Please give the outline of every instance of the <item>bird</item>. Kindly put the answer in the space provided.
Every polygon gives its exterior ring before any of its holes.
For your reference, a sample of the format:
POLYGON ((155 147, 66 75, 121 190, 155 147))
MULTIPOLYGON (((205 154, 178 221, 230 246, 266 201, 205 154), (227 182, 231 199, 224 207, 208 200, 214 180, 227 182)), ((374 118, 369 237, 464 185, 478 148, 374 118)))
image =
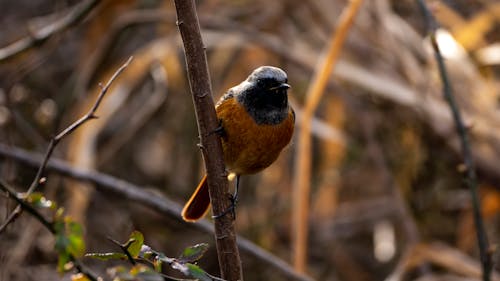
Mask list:
MULTIPOLYGON (((270 66, 260 66, 254 70, 244 81, 228 90, 215 105, 219 126, 216 131, 220 135, 225 163, 227 171, 236 175, 236 182, 235 191, 232 197, 232 210, 233 214, 237 198, 240 176, 258 173, 272 164, 278 157, 283 149, 288 146, 293 136, 295 117, 295 113, 288 101, 288 91, 290 87, 286 73, 281 68, 270 66)), ((194 222, 205 216, 210 206, 210 201, 206 174, 201 180, 193 194, 184 206, 181 214, 183 219, 188 222, 194 222)), ((214 218, 225 215, 227 211, 222 214, 215 215, 214 218)))

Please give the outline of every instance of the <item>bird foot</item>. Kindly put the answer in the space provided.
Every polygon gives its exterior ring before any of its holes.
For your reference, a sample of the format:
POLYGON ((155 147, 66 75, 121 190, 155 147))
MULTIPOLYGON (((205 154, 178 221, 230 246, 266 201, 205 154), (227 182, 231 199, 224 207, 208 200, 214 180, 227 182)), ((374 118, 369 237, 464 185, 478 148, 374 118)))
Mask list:
POLYGON ((237 194, 233 195, 230 195, 230 200, 231 202, 229 207, 224 211, 221 214, 212 216, 213 219, 217 219, 221 218, 230 213, 231 213, 233 220, 237 219, 236 218, 236 206, 238 201, 237 194))

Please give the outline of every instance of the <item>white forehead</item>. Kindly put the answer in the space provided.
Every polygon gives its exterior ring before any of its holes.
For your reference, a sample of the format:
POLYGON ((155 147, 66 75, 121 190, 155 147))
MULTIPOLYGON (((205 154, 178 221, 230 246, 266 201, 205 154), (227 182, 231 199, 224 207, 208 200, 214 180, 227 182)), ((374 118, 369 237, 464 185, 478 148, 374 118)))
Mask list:
POLYGON ((250 81, 254 81, 258 79, 274 79, 280 82, 286 83, 287 79, 287 74, 281 69, 276 67, 270 66, 261 66, 253 71, 250 75, 247 80, 250 81))

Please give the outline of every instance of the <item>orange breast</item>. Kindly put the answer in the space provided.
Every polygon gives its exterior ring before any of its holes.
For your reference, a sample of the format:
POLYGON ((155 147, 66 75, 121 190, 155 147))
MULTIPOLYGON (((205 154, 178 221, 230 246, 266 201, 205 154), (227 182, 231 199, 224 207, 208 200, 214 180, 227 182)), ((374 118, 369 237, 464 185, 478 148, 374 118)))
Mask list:
POLYGON ((290 141, 292 137, 294 128, 294 118, 292 110, 290 108, 288 116, 282 123, 275 125, 258 125, 246 111, 244 107, 237 102, 235 98, 230 98, 219 104, 216 109, 218 118, 222 120, 222 125, 224 129, 225 135, 222 140, 225 162, 229 171, 238 174, 250 174, 258 172, 272 164, 277 158, 282 150, 290 141))

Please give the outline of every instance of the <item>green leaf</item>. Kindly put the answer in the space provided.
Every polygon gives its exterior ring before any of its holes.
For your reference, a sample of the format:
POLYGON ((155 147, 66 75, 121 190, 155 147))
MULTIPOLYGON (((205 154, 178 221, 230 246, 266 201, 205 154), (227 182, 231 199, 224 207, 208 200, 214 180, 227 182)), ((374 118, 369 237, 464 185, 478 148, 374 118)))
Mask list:
POLYGON ((138 231, 133 231, 130 236, 128 242, 121 246, 126 247, 127 247, 127 250, 133 258, 137 258, 138 257, 144 242, 144 237, 142 233, 138 231))
POLYGON ((54 215, 54 221, 63 221, 64 219, 63 214, 64 216, 64 209, 65 208, 61 207, 57 209, 54 215))
POLYGON ((27 201, 33 205, 34 207, 43 208, 49 208, 54 209, 56 208, 56 204, 50 200, 46 199, 43 193, 38 192, 34 192, 27 197, 27 201))
POLYGON ((209 246, 207 243, 201 243, 190 247, 185 248, 183 252, 179 258, 180 262, 186 263, 187 262, 194 262, 200 259, 204 254, 207 250, 209 246))
POLYGON ((55 237, 55 249, 60 253, 67 253, 67 247, 69 244, 69 242, 67 238, 64 234, 65 233, 60 233, 58 232, 55 237))
POLYGON ((202 269, 198 266, 190 263, 185 264, 185 266, 186 266, 190 276, 197 279, 201 281, 212 281, 212 278, 202 269))
POLYGON ((61 273, 66 272, 68 268, 66 265, 70 262, 70 258, 68 253, 64 252, 60 252, 58 256, 57 271, 61 273))
POLYGON ((202 269, 198 266, 190 263, 186 263, 174 262, 171 265, 172 268, 177 270, 181 272, 185 275, 196 279, 202 281, 212 281, 212 279, 209 274, 208 274, 202 269))
POLYGON ((121 259, 119 260, 127 259, 127 257, 125 254, 121 253, 88 253, 84 256, 87 257, 99 259, 105 261, 113 259, 121 259))
POLYGON ((68 239, 67 251, 76 257, 80 257, 84 255, 85 251, 85 242, 83 236, 83 231, 82 226, 78 223, 75 222, 68 219, 68 221, 66 225, 67 239, 68 239))
POLYGON ((65 218, 67 233, 70 235, 83 235, 83 230, 82 225, 74 221, 69 217, 67 217, 65 218))
POLYGON ((83 237, 83 230, 80 224, 73 221, 68 217, 62 218, 62 213, 56 216, 57 219, 54 221, 55 237, 55 243, 54 247, 58 253, 58 271, 63 272, 67 270, 66 266, 71 259, 71 256, 76 257, 80 257, 84 255, 85 249, 85 243, 83 237))

